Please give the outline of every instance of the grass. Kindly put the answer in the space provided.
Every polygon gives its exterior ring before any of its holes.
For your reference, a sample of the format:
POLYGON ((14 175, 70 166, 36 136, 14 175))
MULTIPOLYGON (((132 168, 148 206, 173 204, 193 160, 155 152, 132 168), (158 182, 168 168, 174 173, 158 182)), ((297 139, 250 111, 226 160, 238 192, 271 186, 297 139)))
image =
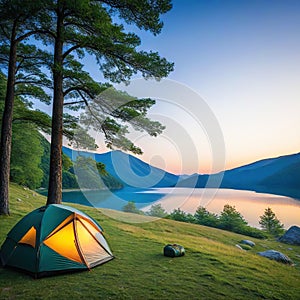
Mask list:
MULTIPOLYGON (((110 218, 107 211, 76 205, 72 205, 95 218, 105 230, 105 235, 116 258, 105 264, 88 271, 63 275, 35 280, 27 275, 7 269, 0 269, 0 299, 79 299, 83 298, 100 299, 231 299, 300 299, 300 257, 300 247, 282 244, 272 240, 261 240, 251 239, 257 244, 254 248, 243 252, 234 246, 247 237, 229 232, 207 227, 161 219, 145 223, 131 223, 125 222, 134 216, 120 212, 109 212, 114 214, 114 218, 110 218), (278 250, 288 255, 295 263, 294 267, 281 264, 259 256, 256 253, 267 249, 278 250), (162 256, 163 246, 168 243, 177 243, 183 245, 187 251, 185 256, 173 259, 162 256)), ((2 244, 8 231, 23 216, 35 208, 45 204, 45 198, 32 192, 11 184, 10 217, 0 216, 0 243, 2 244)))

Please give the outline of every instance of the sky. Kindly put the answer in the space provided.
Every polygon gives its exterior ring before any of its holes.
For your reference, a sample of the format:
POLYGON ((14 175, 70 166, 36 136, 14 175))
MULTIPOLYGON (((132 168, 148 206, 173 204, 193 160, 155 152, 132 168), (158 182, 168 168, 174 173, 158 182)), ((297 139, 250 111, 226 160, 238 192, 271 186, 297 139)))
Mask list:
MULTIPOLYGON (((150 138, 141 133, 132 134, 131 138, 144 149, 144 154, 138 158, 176 174, 210 173, 243 165, 260 159, 300 152, 300 2, 288 0, 204 0, 173 0, 173 9, 163 16, 164 27, 158 36, 129 27, 141 37, 141 49, 158 51, 160 55, 175 63, 175 69, 168 78, 176 88, 166 96, 156 94, 157 104, 149 111, 149 116, 167 126, 165 131, 159 138, 150 138), (182 102, 175 96, 186 92, 190 96, 182 102), (209 125, 204 118, 210 114, 215 118, 209 125), (224 140, 221 142, 219 129, 224 140)), ((133 84, 123 88, 138 96, 153 96, 151 89, 147 89, 142 82, 137 85, 133 84)), ((98 76, 98 68, 86 59, 86 67, 94 76, 98 76)), ((167 82, 154 88, 162 90, 169 84, 167 82)), ((100 151, 108 151, 100 147, 100 151)))

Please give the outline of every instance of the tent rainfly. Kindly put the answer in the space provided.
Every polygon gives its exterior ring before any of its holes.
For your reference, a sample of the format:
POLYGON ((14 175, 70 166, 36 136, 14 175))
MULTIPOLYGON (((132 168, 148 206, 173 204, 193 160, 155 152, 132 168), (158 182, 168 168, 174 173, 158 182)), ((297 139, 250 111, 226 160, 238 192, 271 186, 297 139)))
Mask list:
POLYGON ((1 248, 0 255, 2 266, 13 267, 28 272, 36 278, 57 274, 62 272, 89 269, 113 259, 113 255, 103 235, 103 230, 97 222, 87 215, 80 211, 68 206, 53 204, 52 205, 44 206, 33 211, 20 220, 11 230, 1 248))

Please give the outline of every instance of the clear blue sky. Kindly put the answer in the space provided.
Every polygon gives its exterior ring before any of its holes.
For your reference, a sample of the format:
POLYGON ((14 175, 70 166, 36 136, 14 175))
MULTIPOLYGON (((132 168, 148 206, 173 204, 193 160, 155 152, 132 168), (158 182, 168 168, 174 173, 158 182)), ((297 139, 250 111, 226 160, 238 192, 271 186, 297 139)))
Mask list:
MULTIPOLYGON (((226 150, 226 169, 264 158, 300 152, 300 1, 282 0, 219 0, 194 1, 190 0, 175 0, 171 11, 163 16, 164 26, 161 34, 155 37, 148 33, 135 30, 142 39, 141 49, 158 51, 162 56, 175 63, 175 71, 170 74, 169 78, 190 87, 204 99, 215 115, 223 132, 226 150)), ((193 160, 192 154, 190 162, 183 165, 181 143, 170 138, 172 123, 165 135, 155 140, 143 136, 135 138, 143 148, 145 154, 142 158, 147 161, 176 173, 209 172, 212 158, 209 152, 209 144, 203 143, 203 151, 200 155, 202 161, 193 160)), ((202 134, 189 127, 188 115, 181 126, 195 139, 203 140, 202 134)), ((161 111, 165 118, 167 109, 159 104, 153 109, 154 115, 161 111)), ((87 61, 87 68, 96 73, 87 61)), ((172 119, 172 113, 167 116, 172 119)))

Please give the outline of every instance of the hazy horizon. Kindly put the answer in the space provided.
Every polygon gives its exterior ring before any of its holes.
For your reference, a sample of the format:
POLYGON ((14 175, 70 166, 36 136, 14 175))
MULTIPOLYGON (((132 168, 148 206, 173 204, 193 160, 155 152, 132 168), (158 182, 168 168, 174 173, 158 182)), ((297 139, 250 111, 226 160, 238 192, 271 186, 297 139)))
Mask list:
MULTIPOLYGON (((97 154, 105 154, 114 151, 120 151, 124 153, 128 154, 141 160, 146 163, 151 165, 152 164, 141 157, 144 155, 135 155, 129 152, 127 152, 120 150, 114 150, 106 149, 107 151, 100 152, 96 150, 95 151, 82 149, 75 149, 69 146, 64 146, 71 149, 73 150, 71 151, 80 151, 92 153, 97 154)), ((300 154, 300 150, 299 152, 282 155, 271 157, 267 157, 253 161, 248 162, 248 163, 236 166, 232 168, 228 169, 220 170, 222 171, 226 171, 237 168, 253 164, 254 163, 267 159, 275 159, 282 156, 295 155, 300 154)), ((175 175, 192 175, 197 173, 173 173, 163 168, 152 165, 165 171, 166 171, 175 175)), ((197 174, 201 174, 206 175, 206 174, 210 175, 213 173, 199 173, 197 174)))
MULTIPOLYGON (((225 157, 224 168, 229 169, 267 158, 298 153, 300 148, 300 91, 299 87, 300 75, 299 63, 300 59, 300 2, 292 0, 280 1, 259 0, 243 1, 233 0, 223 1, 185 1, 175 0, 171 11, 163 16, 164 27, 160 35, 155 37, 147 32, 140 31, 132 26, 124 26, 137 33, 141 38, 142 43, 139 49, 158 51, 160 55, 175 63, 175 71, 170 74, 168 78, 182 86, 186 86, 200 96, 213 113, 222 131, 224 139, 224 150, 220 150, 225 157)), ((155 166, 167 170, 172 173, 207 173, 218 171, 212 165, 215 159, 212 155, 211 136, 191 119, 194 110, 175 107, 159 99, 157 103, 149 112, 151 117, 167 125, 166 131, 160 137, 152 138, 140 133, 132 135, 133 140, 143 149, 144 154, 138 157, 155 166), (186 143, 192 145, 193 150, 187 149, 186 143)), ((85 67, 97 80, 104 80, 93 61, 88 56, 84 61, 85 67)), ((107 152, 99 138, 100 152, 107 152)), ((198 110, 198 102, 194 101, 195 109, 198 110)))

